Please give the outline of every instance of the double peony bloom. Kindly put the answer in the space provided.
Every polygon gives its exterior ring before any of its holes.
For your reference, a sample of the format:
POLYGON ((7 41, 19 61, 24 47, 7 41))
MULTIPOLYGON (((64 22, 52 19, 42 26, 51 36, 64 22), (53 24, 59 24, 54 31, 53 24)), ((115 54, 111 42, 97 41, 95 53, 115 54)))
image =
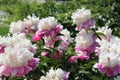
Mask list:
POLYGON ((52 67, 49 71, 49 72, 46 73, 46 76, 41 76, 40 80, 68 80, 69 74, 69 72, 66 72, 64 71, 60 68, 54 70, 52 67))
POLYGON ((38 58, 34 58, 34 55, 36 51, 36 46, 31 44, 30 40, 26 39, 26 36, 23 34, 13 34, 12 38, 11 36, 4 37, 0 37, 0 76, 4 75, 5 76, 22 76, 29 73, 32 70, 34 70, 38 63, 39 58, 38 60, 38 58))

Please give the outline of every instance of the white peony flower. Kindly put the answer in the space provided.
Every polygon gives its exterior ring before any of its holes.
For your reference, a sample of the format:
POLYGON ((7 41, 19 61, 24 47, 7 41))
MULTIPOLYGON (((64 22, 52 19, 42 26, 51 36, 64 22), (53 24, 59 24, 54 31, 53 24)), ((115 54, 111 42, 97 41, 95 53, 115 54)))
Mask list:
POLYGON ((116 66, 119 62, 119 56, 113 52, 103 51, 105 52, 102 52, 99 56, 99 63, 103 63, 101 64, 107 67, 112 67, 116 66))
POLYGON ((59 68, 56 70, 55 71, 52 67, 47 73, 46 76, 41 76, 40 80, 65 80, 63 79, 67 80, 68 75, 67 74, 69 73, 67 73, 61 69, 59 68), (67 77, 66 78, 66 76, 67 76, 67 77))
POLYGON ((27 18, 25 18, 23 22, 24 22, 25 25, 26 23, 25 27, 26 27, 36 28, 37 30, 37 26, 39 21, 39 17, 36 17, 33 13, 32 16, 28 15, 27 18), (35 27, 33 27, 33 26, 34 26, 35 27))
POLYGON ((109 52, 113 52, 117 54, 120 54, 120 49, 117 48, 120 47, 119 45, 120 45, 119 41, 120 43, 120 39, 117 37, 112 36, 110 40, 110 41, 105 40, 103 39, 101 40, 97 39, 98 44, 99 42, 100 48, 99 46, 96 50, 97 53, 100 49, 100 53, 105 51, 109 52), (98 50, 98 51, 97 52, 97 50, 98 50))
POLYGON ((48 80, 45 76, 41 76, 40 80, 48 80))
POLYGON ((7 41, 6 37, 4 37, 0 36, 0 46, 5 46, 7 41))
POLYGON ((23 22, 19 20, 20 21, 14 22, 13 21, 10 25, 10 31, 9 32, 13 34, 14 33, 18 33, 24 30, 23 22))
POLYGON ((120 40, 118 37, 116 37, 112 36, 110 40, 111 41, 104 40, 106 39, 98 40, 96 41, 99 43, 100 47, 97 48, 96 51, 98 53, 99 57, 99 63, 101 63, 105 66, 109 67, 113 67, 117 65, 118 63, 119 65, 119 62, 120 58, 119 60, 120 55, 120 51, 119 46, 120 48, 120 42, 119 44, 120 40))
POLYGON ((48 18, 44 18, 39 21, 38 26, 38 30, 41 30, 39 31, 44 30, 50 30, 56 26, 58 24, 54 17, 46 17, 48 18))
POLYGON ((18 44, 19 45, 15 44, 17 45, 14 45, 14 47, 10 46, 11 47, 6 47, 5 50, 5 52, 0 54, 0 64, 12 67, 16 67, 24 65, 26 65, 30 59, 31 60, 33 57, 33 53, 30 52, 27 48, 23 48, 22 46, 18 44))
POLYGON ((83 49, 86 49, 91 46, 94 42, 93 36, 93 32, 92 31, 88 31, 88 32, 84 29, 82 29, 77 35, 75 39, 76 43, 76 46, 78 46, 83 49))
POLYGON ((85 22, 90 19, 91 19, 91 11, 84 8, 80 9, 77 9, 77 11, 73 13, 71 18, 73 19, 73 23, 74 23, 78 25, 85 22))

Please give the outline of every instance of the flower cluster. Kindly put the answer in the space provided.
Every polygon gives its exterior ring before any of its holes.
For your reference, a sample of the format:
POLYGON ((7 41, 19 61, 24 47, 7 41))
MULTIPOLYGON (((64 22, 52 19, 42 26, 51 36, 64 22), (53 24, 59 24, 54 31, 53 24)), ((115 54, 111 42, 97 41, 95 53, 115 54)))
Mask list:
POLYGON ((41 76, 40 80, 49 80, 47 79, 52 80, 68 80, 69 74, 69 72, 66 72, 64 71, 60 68, 59 68, 55 70, 52 68, 48 71, 50 72, 47 72, 46 76, 41 76))
MULTIPOLYGON (((36 42, 41 40, 42 38, 44 41, 44 48, 47 49, 55 48, 56 50, 56 52, 51 52, 49 56, 52 58, 57 58, 61 57, 61 55, 64 49, 65 50, 66 50, 68 45, 72 42, 72 40, 70 36, 70 32, 66 29, 63 29, 63 26, 57 23, 57 19, 56 21, 54 17, 46 17, 48 18, 44 18, 39 21, 38 25, 38 29, 39 29, 36 33, 36 35, 32 37, 33 41, 34 41, 36 42), (56 45, 57 44, 59 45, 56 45)), ((46 56, 50 53, 46 52, 42 52, 41 54, 42 56, 46 56)))
MULTIPOLYGON (((73 68, 74 64, 72 66, 70 64, 74 62, 84 61, 85 62, 84 60, 91 60, 98 58, 98 62, 94 65, 94 68, 97 68, 100 73, 107 74, 107 76, 114 76, 117 75, 120 72, 120 49, 119 48, 120 46, 120 39, 117 37, 112 36, 112 30, 110 28, 107 27, 98 28, 98 30, 97 31, 95 27, 95 21, 91 19, 91 11, 87 9, 83 8, 78 10, 72 14, 73 23, 75 23, 77 25, 75 30, 77 30, 76 32, 79 32, 76 35, 74 39, 73 38, 71 38, 70 34, 71 35, 70 32, 60 24, 57 21, 55 18, 50 16, 42 19, 39 19, 39 17, 37 17, 35 15, 29 16, 22 21, 20 20, 16 22, 13 22, 10 24, 10 30, 8 31, 13 34, 8 34, 8 36, 7 37, 4 36, 0 36, 0 76, 4 75, 4 76, 22 76, 28 74, 31 70, 34 70, 37 65, 39 60, 38 58, 34 58, 34 55, 36 53, 36 50, 38 48, 38 54, 35 55, 37 57, 41 57, 43 61, 44 64, 44 59, 52 60, 50 63, 50 67, 54 65, 52 65, 52 61, 53 61, 53 64, 57 64, 57 67, 64 67, 62 64, 64 61, 67 61, 69 63, 70 69, 67 70, 70 70, 71 68, 73 68), (72 46, 74 49, 75 54, 67 55, 65 51, 67 50, 69 45, 72 46), (34 44, 39 44, 39 41, 41 45, 38 46, 32 44, 30 40, 27 39, 27 37, 31 37, 34 44), (42 44, 43 48, 39 48, 42 44), (75 41, 75 45, 70 45, 72 43, 74 44, 75 41), (39 52, 42 52, 40 53, 40 56, 39 56, 39 52), (93 54, 91 59, 91 54, 93 54), (43 49, 43 50, 39 50, 39 49, 43 49), (69 59, 69 61, 66 60, 69 59), (95 52, 96 54, 94 54, 95 52), (64 53, 65 55, 63 55, 64 53), (59 60, 58 60, 59 57, 59 60)), ((46 74, 46 76, 41 76, 40 80, 68 80, 69 72, 63 71, 62 69, 59 68, 54 70, 52 67, 46 74)), ((47 62, 45 63, 45 65, 47 65, 47 62)), ((68 66, 65 66, 65 67, 68 67, 68 66)), ((40 64, 40 66, 42 65, 40 64)), ((72 69, 71 71, 73 71, 72 69)), ((42 63, 42 61, 41 62, 42 63)))
POLYGON ((87 60, 89 59, 89 55, 93 52, 94 52, 95 49, 98 44, 97 44, 96 40, 96 36, 93 34, 96 33, 92 30, 89 29, 93 26, 94 26, 94 22, 95 21, 91 20, 91 14, 90 10, 88 10, 84 8, 80 9, 78 9, 77 12, 73 13, 72 17, 73 21, 73 22, 77 24, 76 30, 80 30, 79 31, 75 39, 76 44, 75 47, 75 52, 78 53, 74 56, 71 56, 70 61, 70 62, 74 62, 78 59, 83 60, 87 60))
MULTIPOLYGON (((32 33, 32 40, 35 42, 37 42, 41 40, 42 38, 44 41, 44 48, 47 49, 53 48, 58 47, 56 48, 57 50, 57 51, 55 55, 50 54, 52 55, 49 56, 56 56, 60 57, 61 53, 62 55, 63 50, 66 50, 68 45, 72 42, 72 40, 70 36, 70 32, 66 29, 63 29, 63 26, 59 24, 58 24, 57 20, 53 17, 49 17, 51 16, 44 18, 40 19, 34 15, 30 16, 28 16, 26 20, 25 18, 24 21, 20 21, 20 20, 16 22, 12 22, 10 26, 10 30, 9 32, 13 34, 16 33, 25 33, 25 35, 27 35, 31 33, 32 33), (58 42, 62 43, 57 46, 54 45, 58 43, 58 42)), ((40 55, 44 55, 45 57, 44 53, 46 53, 47 56, 47 52, 44 52, 40 55)))
POLYGON ((40 59, 36 58, 33 57, 36 50, 36 46, 31 44, 30 40, 26 39, 25 35, 23 34, 13 34, 13 36, 12 37, 8 35, 7 37, 0 37, 0 75, 11 76, 9 75, 14 76, 22 76, 29 73, 29 71, 34 70, 32 69, 36 69, 35 68, 38 63, 38 60, 40 59))

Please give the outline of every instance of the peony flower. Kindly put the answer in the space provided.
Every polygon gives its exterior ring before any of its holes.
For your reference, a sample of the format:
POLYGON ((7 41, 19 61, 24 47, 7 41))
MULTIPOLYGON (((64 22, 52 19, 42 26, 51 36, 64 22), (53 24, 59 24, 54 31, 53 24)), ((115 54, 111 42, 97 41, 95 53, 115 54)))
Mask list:
POLYGON ((69 74, 69 72, 66 72, 59 68, 56 70, 55 71, 52 67, 49 71, 50 72, 47 72, 46 76, 41 76, 40 80, 49 80, 47 79, 52 80, 68 80, 69 74))
POLYGON ((88 60, 89 59, 89 55, 93 52, 94 52, 96 48, 98 45, 98 43, 96 41, 96 37, 94 36, 94 32, 90 30, 88 30, 82 29, 77 35, 75 39, 76 44, 75 45, 75 50, 77 58, 81 60, 88 60))
POLYGON ((27 48, 23 48, 23 47, 19 45, 15 45, 14 47, 10 46, 11 47, 6 47, 5 50, 5 52, 1 54, 0 55, 0 75, 11 76, 9 75, 16 76, 22 76, 29 73, 29 71, 33 70, 38 63, 38 59, 33 57, 33 53, 28 50, 27 48), (34 59, 34 63, 33 61, 34 59))
POLYGON ((97 46, 95 45, 96 43, 94 35, 93 37, 94 32, 92 31, 87 31, 84 29, 82 29, 77 35, 75 39, 76 43, 75 51, 78 52, 79 50, 83 51, 92 52, 96 49, 93 49, 97 46), (91 48, 94 50, 89 49, 91 48))
POLYGON ((21 45, 22 47, 27 48, 30 50, 34 51, 35 52, 37 48, 36 45, 32 45, 32 42, 31 44, 30 40, 27 39, 25 35, 26 34, 21 33, 17 34, 18 33, 13 34, 12 38, 9 34, 7 37, 4 37, 0 38, 1 39, 0 44, 0 45, 2 48, 2 49, 8 46, 13 46, 17 44, 21 45))
POLYGON ((38 28, 39 17, 37 17, 33 14, 32 16, 28 15, 27 18, 24 19, 23 23, 24 27, 28 30, 36 31, 38 28))
POLYGON ((10 31, 9 32, 13 34, 14 33, 18 33, 22 32, 25 28, 22 21, 20 20, 16 22, 12 22, 10 25, 10 31))
POLYGON ((35 33, 38 28, 38 26, 39 18, 37 17, 33 14, 32 16, 28 15, 30 16, 26 16, 28 17, 23 20, 25 21, 18 20, 20 21, 14 22, 13 21, 10 25, 10 29, 9 32, 13 34, 16 33, 23 33, 27 35, 29 35, 27 34, 31 32, 35 33))
POLYGON ((78 10, 72 14, 72 16, 73 22, 77 24, 78 25, 81 23, 85 22, 90 19, 91 19, 91 11, 84 8, 80 9, 76 9, 78 10))
POLYGON ((91 19, 91 11, 84 8, 80 9, 76 9, 78 10, 72 14, 73 23, 77 24, 76 30, 80 30, 79 31, 82 29, 89 29, 89 27, 93 26, 95 22, 95 21, 91 19))
POLYGON ((98 40, 99 45, 100 45, 96 50, 97 54, 99 58, 98 63, 97 63, 93 66, 98 69, 101 73, 105 74, 106 72, 107 76, 116 76, 120 71, 120 58, 119 60, 120 56, 120 51, 118 47, 119 47, 120 43, 119 44, 120 39, 116 37, 112 37, 111 36, 110 41, 106 40, 107 39, 98 40))
POLYGON ((44 18, 39 21, 38 25, 38 29, 39 31, 46 30, 50 30, 56 26, 57 26, 58 23, 57 22, 54 17, 46 17, 48 18, 44 18))
POLYGON ((108 76, 113 76, 117 75, 120 71, 120 65, 119 58, 120 56, 119 56, 116 54, 112 52, 106 52, 105 54, 105 52, 99 55, 99 62, 94 65, 94 67, 98 69, 100 72, 104 74, 105 72, 107 75, 108 76))
POLYGON ((22 34, 13 34, 13 36, 12 37, 8 35, 7 37, 0 37, 0 48, 1 46, 0 51, 0 75, 8 76, 12 75, 13 76, 22 76, 29 73, 31 70, 35 69, 36 65, 38 64, 38 60, 40 59, 32 57, 35 55, 33 53, 37 52, 36 51, 36 45, 31 45, 33 44, 29 41, 31 40, 26 39, 25 35, 21 33, 22 34), (2 41, 4 40, 7 42, 2 41))

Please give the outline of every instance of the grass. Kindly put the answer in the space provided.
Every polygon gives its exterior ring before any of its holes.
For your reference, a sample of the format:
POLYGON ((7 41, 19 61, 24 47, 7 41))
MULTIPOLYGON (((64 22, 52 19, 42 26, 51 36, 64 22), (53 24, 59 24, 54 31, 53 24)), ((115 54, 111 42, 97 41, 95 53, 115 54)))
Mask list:
POLYGON ((0 27, 0 35, 2 35, 2 36, 7 34, 9 32, 9 28, 7 27, 0 27))

